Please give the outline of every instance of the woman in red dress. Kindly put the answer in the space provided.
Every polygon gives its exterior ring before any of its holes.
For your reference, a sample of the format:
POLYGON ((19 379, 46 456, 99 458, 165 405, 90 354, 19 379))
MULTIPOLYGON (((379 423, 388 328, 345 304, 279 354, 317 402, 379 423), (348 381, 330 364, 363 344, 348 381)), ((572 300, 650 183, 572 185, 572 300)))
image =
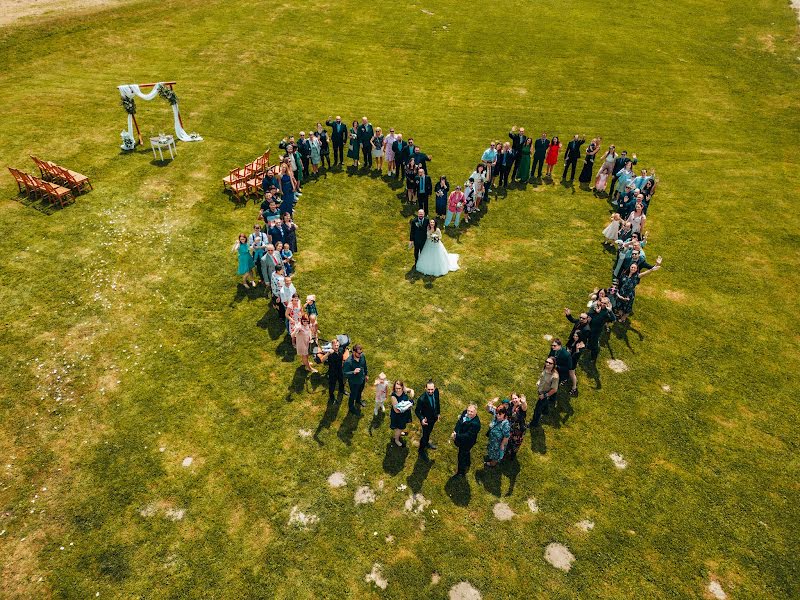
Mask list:
POLYGON ((559 140, 558 136, 554 136, 551 141, 546 154, 545 162, 547 166, 546 173, 546 177, 552 179, 552 174, 553 168, 556 164, 558 162, 559 152, 562 146, 559 140))

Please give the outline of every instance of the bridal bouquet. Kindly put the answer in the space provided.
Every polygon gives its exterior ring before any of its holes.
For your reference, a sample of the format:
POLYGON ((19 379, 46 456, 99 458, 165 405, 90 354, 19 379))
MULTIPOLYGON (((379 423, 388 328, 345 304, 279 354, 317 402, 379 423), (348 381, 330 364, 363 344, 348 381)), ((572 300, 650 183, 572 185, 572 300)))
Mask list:
POLYGON ((434 243, 439 243, 441 239, 441 236, 438 234, 433 234, 430 239, 434 243))

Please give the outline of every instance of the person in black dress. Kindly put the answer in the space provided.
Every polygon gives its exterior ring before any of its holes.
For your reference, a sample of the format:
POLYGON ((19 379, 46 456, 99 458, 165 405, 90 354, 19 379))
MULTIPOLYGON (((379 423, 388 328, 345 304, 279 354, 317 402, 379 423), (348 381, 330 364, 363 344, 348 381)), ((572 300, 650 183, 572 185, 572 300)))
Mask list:
POLYGON ((447 208, 447 203, 449 196, 450 186, 445 176, 442 175, 434 188, 435 196, 435 206, 436 214, 441 217, 445 216, 447 208))
POLYGON ((393 390, 390 396, 392 407, 390 413, 390 427, 393 431, 393 443, 398 447, 402 447, 406 444, 400 439, 406 427, 412 421, 412 411, 410 407, 406 408, 406 404, 401 403, 411 402, 413 406, 413 400, 411 399, 412 391, 410 395, 402 380, 396 380, 393 385, 393 390))
POLYGON ((292 253, 297 253, 297 225, 293 222, 292 217, 289 213, 283 213, 281 226, 282 236, 282 240, 284 244, 288 245, 292 253))
POLYGON ((458 419, 454 428, 451 438, 458 449, 458 463, 456 475, 465 476, 469 468, 471 461, 470 453, 477 440, 481 425, 477 413, 477 406, 471 403, 462 413, 458 419))
POLYGON ((344 160, 344 148, 348 141, 349 137, 346 125, 342 122, 341 117, 337 116, 334 122, 329 119, 325 121, 326 125, 331 127, 331 142, 334 152, 334 165, 339 164, 343 164, 344 160))
POLYGON ((599 138, 595 138, 590 143, 586 150, 583 168, 579 176, 579 182, 582 183, 587 184, 592 181, 593 175, 593 168, 595 157, 599 150, 599 138))

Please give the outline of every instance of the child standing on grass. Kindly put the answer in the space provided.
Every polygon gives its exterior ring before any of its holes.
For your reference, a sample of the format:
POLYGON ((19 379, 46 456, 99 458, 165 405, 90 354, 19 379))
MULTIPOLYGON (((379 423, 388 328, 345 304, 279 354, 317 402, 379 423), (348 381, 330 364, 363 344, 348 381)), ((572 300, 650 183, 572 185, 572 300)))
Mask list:
POLYGON ((293 254, 288 244, 284 244, 283 248, 280 253, 284 267, 284 274, 291 276, 294 271, 293 266, 293 254))
POLYGON ((385 412, 385 402, 387 397, 388 385, 386 373, 381 372, 374 383, 375 391, 375 401, 374 416, 378 416, 379 408, 381 412, 385 412))
POLYGON ((621 225, 621 218, 619 213, 613 213, 611 222, 602 232, 604 236, 604 245, 609 244, 614 245, 618 237, 621 225))

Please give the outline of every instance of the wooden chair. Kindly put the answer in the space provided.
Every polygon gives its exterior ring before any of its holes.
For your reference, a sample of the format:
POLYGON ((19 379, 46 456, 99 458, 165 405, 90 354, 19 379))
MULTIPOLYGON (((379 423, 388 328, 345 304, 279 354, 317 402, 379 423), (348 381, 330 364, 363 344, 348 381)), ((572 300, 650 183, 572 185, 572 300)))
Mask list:
POLYGON ((19 193, 26 191, 25 182, 22 172, 14 168, 8 167, 9 172, 11 173, 15 180, 18 186, 19 193))
POLYGON ((79 173, 66 169, 55 164, 52 164, 52 168, 56 174, 56 179, 62 182, 74 192, 80 193, 84 191, 87 185, 89 189, 93 189, 92 185, 88 177, 79 173))
POLYGON ((44 183, 42 180, 36 177, 20 171, 21 176, 22 175, 27 195, 32 198, 41 197, 45 194, 44 183))
POLYGON ((73 198, 70 189, 44 180, 42 183, 45 195, 49 198, 52 204, 59 203, 62 208, 65 206, 65 199, 69 203, 73 198))
POLYGON ((245 205, 247 202, 248 188, 247 179, 241 179, 231 184, 230 190, 234 198, 241 201, 244 201, 245 205))
POLYGON ((46 161, 41 160, 36 157, 31 155, 30 157, 36 165, 40 172, 41 179, 46 180, 53 179, 55 175, 52 169, 52 165, 46 161))
POLYGON ((223 189, 226 190, 232 189, 232 186, 237 183, 246 178, 246 175, 243 168, 237 168, 230 171, 228 176, 223 178, 223 189))

